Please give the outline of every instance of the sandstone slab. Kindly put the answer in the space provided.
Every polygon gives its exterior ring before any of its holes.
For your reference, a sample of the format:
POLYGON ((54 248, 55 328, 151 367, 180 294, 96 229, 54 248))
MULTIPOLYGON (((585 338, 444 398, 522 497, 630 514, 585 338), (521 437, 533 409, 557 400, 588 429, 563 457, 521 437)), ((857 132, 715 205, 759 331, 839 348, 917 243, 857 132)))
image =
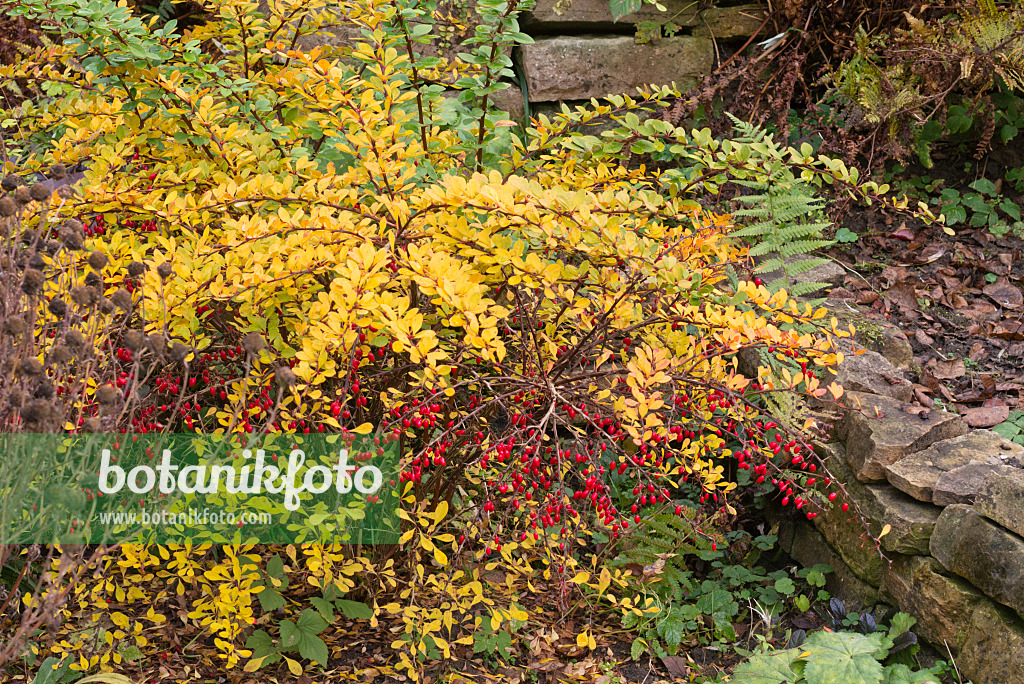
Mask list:
POLYGON ((1005 439, 990 430, 976 430, 957 437, 938 442, 923 450, 908 456, 886 467, 886 477, 892 485, 919 500, 932 501, 934 484, 942 474, 973 462, 999 464, 1012 457, 1024 458, 1024 448, 1005 439))
POLYGON ((913 389, 911 384, 902 378, 902 374, 881 354, 871 351, 866 351, 856 355, 844 355, 844 359, 837 369, 836 381, 846 390, 887 396, 902 402, 910 402, 913 397, 913 389))
POLYGON ((936 505, 945 506, 956 504, 963 504, 970 505, 974 504, 976 497, 987 477, 1004 470, 1011 472, 1018 469, 1012 467, 989 463, 973 462, 942 474, 935 483, 933 490, 933 501, 936 505))
POLYGON ((975 498, 974 507, 976 511, 1006 528, 1024 537, 1024 469, 1014 467, 1005 466, 987 476, 975 498))
POLYGON ((837 429, 838 438, 845 443, 847 460, 858 479, 864 482, 878 482, 886 479, 885 468, 908 455, 922 450, 936 442, 965 434, 968 428, 958 415, 937 410, 916 415, 904 411, 905 404, 892 398, 858 392, 847 392, 844 397, 847 410, 837 429))
POLYGON ((851 611, 866 611, 879 602, 879 590, 860 579, 827 542, 822 535, 807 523, 801 521, 787 522, 780 524, 779 537, 782 548, 804 567, 811 567, 817 564, 825 564, 832 567, 833 572, 826 574, 826 583, 825 588, 831 595, 839 597, 851 611))
POLYGON ((964 578, 991 598, 1013 609, 1019 614, 1024 615, 1024 539, 987 520, 968 506, 953 505, 944 509, 935 527, 930 543, 930 551, 945 569, 964 578))
POLYGON ((702 10, 691 0, 664 0, 661 4, 667 8, 665 12, 658 10, 654 5, 645 3, 634 13, 619 18, 617 22, 612 14, 607 0, 538 0, 534 9, 524 16, 524 24, 534 33, 571 33, 586 30, 609 30, 615 23, 630 25, 642 22, 673 23, 684 28, 692 27, 694 33, 714 38, 718 40, 750 36, 757 30, 764 18, 764 11, 756 3, 731 7, 708 7, 702 10))
POLYGON ((884 569, 881 594, 884 599, 893 603, 903 612, 907 613, 918 620, 914 630, 920 637, 937 646, 948 644, 955 654, 963 644, 972 613, 981 602, 986 601, 983 595, 968 583, 960 578, 947 576, 939 561, 927 556, 898 556, 884 569))
POLYGON ((687 36, 664 38, 653 44, 638 44, 630 36, 563 36, 537 39, 534 44, 521 46, 519 53, 520 64, 526 78, 529 102, 538 102, 600 98, 613 94, 633 93, 637 87, 652 84, 664 85, 674 81, 683 90, 695 84, 697 77, 709 73, 713 65, 714 47, 711 39, 687 36))
POLYGON ((956 663, 963 680, 979 684, 1007 684, 1011 682, 1024 682, 1024 624, 1009 611, 986 600, 976 608, 967 629, 966 639, 956 663))
POLYGON ((833 448, 831 455, 819 451, 827 469, 836 480, 842 483, 863 514, 863 520, 856 514, 854 508, 844 512, 838 502, 818 514, 813 523, 856 575, 873 586, 879 586, 882 580, 883 560, 872 539, 878 537, 885 525, 890 525, 890 532, 880 539, 880 547, 886 554, 928 554, 930 538, 941 510, 913 499, 887 484, 864 484, 857 480, 842 456, 842 448, 833 448))

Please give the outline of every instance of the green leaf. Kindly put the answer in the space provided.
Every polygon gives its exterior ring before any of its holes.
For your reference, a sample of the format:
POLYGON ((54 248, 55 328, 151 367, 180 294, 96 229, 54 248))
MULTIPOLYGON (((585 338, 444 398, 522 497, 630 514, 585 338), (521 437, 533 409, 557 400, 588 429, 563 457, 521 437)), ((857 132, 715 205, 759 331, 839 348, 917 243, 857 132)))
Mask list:
POLYGON ((807 663, 804 675, 808 684, 880 684, 884 675, 883 666, 878 662, 877 655, 886 641, 891 644, 881 633, 863 635, 851 632, 814 632, 801 647, 807 652, 807 663))
POLYGON ((747 661, 737 666, 729 680, 731 684, 793 684, 799 681, 804 664, 800 659, 800 650, 796 648, 753 656, 747 661))
POLYGON ((1013 139, 1019 132, 1017 127, 1013 125, 1008 124, 1001 127, 1000 132, 1000 138, 1004 144, 1013 139))
POLYGON ((944 207, 942 212, 945 216, 946 225, 955 225, 966 220, 967 216, 966 208, 959 204, 949 204, 944 207))
POLYGON ((983 194, 991 196, 997 194, 997 189, 995 183, 986 178, 981 178, 969 184, 969 187, 983 194))
POLYGON ((56 684, 67 672, 74 659, 69 657, 63 659, 59 659, 54 657, 47 657, 40 666, 32 684, 56 684))
POLYGON ((287 601, 279 591, 266 585, 261 592, 257 594, 261 607, 264 612, 270 612, 287 605, 287 601))
POLYGON ((631 656, 633 660, 639 660, 641 656, 648 647, 645 641, 638 637, 639 638, 634 639, 631 646, 631 656))
POLYGON ((615 21, 627 15, 632 14, 639 10, 642 5, 642 0, 609 0, 609 7, 615 21))
POLYGON ((332 604, 323 598, 319 597, 311 597, 310 602, 322 617, 329 623, 334 621, 335 617, 332 604))
POLYGON ((775 581, 774 586, 776 591, 783 595, 790 595, 794 593, 796 589, 796 584, 788 577, 786 578, 781 578, 775 581))
POLYGON ((359 602, 343 599, 336 599, 335 606, 349 619, 371 619, 373 616, 373 610, 367 604, 359 602))

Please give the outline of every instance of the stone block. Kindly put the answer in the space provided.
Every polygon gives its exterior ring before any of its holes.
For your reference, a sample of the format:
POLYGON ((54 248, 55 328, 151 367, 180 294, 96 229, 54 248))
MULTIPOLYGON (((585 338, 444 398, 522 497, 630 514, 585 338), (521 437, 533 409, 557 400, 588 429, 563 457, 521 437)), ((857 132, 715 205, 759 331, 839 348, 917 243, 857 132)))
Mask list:
POLYGON ((880 354, 872 351, 866 351, 856 355, 844 355, 844 359, 837 369, 836 382, 842 386, 845 390, 887 396, 902 402, 910 402, 913 397, 913 386, 902 377, 902 373, 880 354))
POLYGON ((986 477, 975 499, 974 508, 979 513, 1021 536, 1024 537, 1024 469, 1007 466, 1003 466, 986 477))
POLYGON ((867 535, 868 531, 876 539, 886 524, 890 526, 890 532, 880 539, 880 546, 885 553, 914 554, 928 553, 930 540, 940 509, 913 499, 887 484, 863 484, 856 479, 842 457, 840 449, 824 459, 825 466, 834 478, 844 484, 849 495, 857 504, 864 516, 863 522, 854 512, 854 507, 845 513, 837 503, 819 513, 813 523, 855 573, 863 580, 877 587, 881 583, 883 562, 878 550, 867 535))
POLYGON ((972 505, 987 476, 1000 473, 1002 471, 1013 472, 1016 468, 990 463, 974 462, 954 469, 941 475, 937 480, 933 488, 933 501, 936 505, 945 506, 956 504, 972 505))
POLYGON ((905 404, 892 398, 858 392, 849 392, 844 395, 844 404, 848 408, 837 429, 837 435, 846 446, 847 459, 857 478, 863 482, 876 482, 886 480, 885 468, 908 455, 922 450, 936 442, 965 434, 968 429, 959 415, 937 410, 916 415, 903 411, 905 404))
POLYGON ((884 568, 882 585, 880 589, 881 596, 918 621, 913 630, 925 640, 941 648, 945 643, 956 653, 963 644, 972 613, 981 601, 986 601, 983 595, 968 583, 960 578, 947 576, 940 563, 930 556, 896 556, 892 563, 884 568))
POLYGON ((519 51, 520 64, 527 79, 529 102, 543 102, 600 98, 613 94, 634 94, 637 87, 652 84, 664 85, 674 81, 682 90, 693 86, 699 76, 709 73, 713 65, 714 49, 712 41, 705 38, 682 36, 662 39, 652 44, 637 44, 631 36, 564 36, 538 39, 534 44, 522 46, 519 51))
POLYGON ((1015 444, 988 430, 975 430, 958 437, 938 442, 921 451, 905 457, 899 461, 886 467, 886 476, 890 484, 919 500, 932 501, 934 484, 942 474, 973 462, 999 464, 1012 457, 1024 458, 1024 447, 1015 444))
POLYGON ((986 519, 966 505, 953 505, 944 509, 938 520, 930 541, 930 552, 947 570, 965 579, 992 599, 1015 610, 1020 615, 1024 615, 1024 539, 986 519))
POLYGON ((718 40, 750 36, 757 30, 764 18, 764 12, 758 5, 752 4, 730 7, 709 7, 701 9, 691 0, 663 0, 666 11, 662 12, 653 5, 644 3, 637 12, 622 17, 616 22, 612 14, 607 0, 538 0, 534 9, 523 16, 523 22, 533 33, 571 33, 583 31, 609 30, 618 25, 634 25, 642 22, 673 23, 684 28, 691 27, 694 33, 718 40))
POLYGON ((1024 682, 1024 624, 1009 611, 988 601, 984 601, 975 609, 967 630, 966 639, 956 662, 962 681, 970 681, 974 684, 1005 684, 1024 682))

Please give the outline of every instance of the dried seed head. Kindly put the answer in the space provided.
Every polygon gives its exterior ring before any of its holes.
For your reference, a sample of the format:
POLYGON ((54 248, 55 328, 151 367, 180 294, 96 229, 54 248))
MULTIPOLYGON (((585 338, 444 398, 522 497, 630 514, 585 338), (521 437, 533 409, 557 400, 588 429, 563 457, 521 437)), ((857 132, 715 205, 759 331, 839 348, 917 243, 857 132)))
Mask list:
POLYGON ((157 268, 157 273, 160 278, 164 280, 171 276, 172 272, 173 272, 171 264, 169 262, 165 262, 160 264, 157 268))
POLYGON ((62 344, 54 346, 50 354, 50 362, 54 364, 64 364, 70 361, 73 356, 71 350, 66 346, 62 344))
POLYGON ((97 299, 97 294, 94 288, 87 285, 79 285, 72 288, 71 293, 71 300, 81 307, 86 308, 94 304, 97 299))
POLYGON ((29 246, 33 245, 38 239, 38 235, 35 231, 30 229, 22 230, 21 237, 21 241, 23 245, 29 246))
POLYGON ((84 236, 81 229, 75 229, 66 224, 61 230, 60 237, 62 242, 68 249, 75 250, 82 249, 84 242, 84 236))
POLYGON ((143 263, 136 261, 134 261, 128 264, 127 270, 129 277, 138 277, 142 275, 145 271, 145 267, 143 263))
POLYGON ((4 196, 3 198, 0 198, 0 217, 9 217, 15 214, 18 208, 15 200, 8 196, 4 196))
POLYGON ((61 319, 64 317, 67 311, 67 305, 65 301, 58 297, 50 301, 47 308, 56 318, 61 319))
POLYGON ((96 250, 89 255, 88 262, 91 267, 96 271, 100 271, 107 265, 108 261, 107 256, 98 250, 96 250))
POLYGON ((27 294, 32 295, 36 293, 42 285, 45 279, 43 273, 37 269, 27 268, 24 274, 24 279, 22 283, 22 290, 27 294))
POLYGON ((107 384, 98 388, 96 392, 96 400, 102 405, 108 406, 117 402, 120 393, 113 385, 107 384))
POLYGON ((25 184, 25 182, 19 175, 11 174, 4 177, 2 181, 0 181, 0 187, 5 191, 10 192, 14 190, 18 187, 25 184))
POLYGON ((65 184, 57 188, 56 192, 59 199, 64 200, 69 200, 76 196, 76 189, 75 185, 65 184))
POLYGON ((4 320, 3 327, 3 332, 8 335, 15 336, 20 336, 29 328, 26 322, 21 316, 12 316, 4 320))
POLYGON ((51 404, 45 399, 35 399, 24 405, 21 409, 21 417, 28 423, 41 423, 46 422, 54 416, 54 410, 51 404))
POLYGON ((69 330, 65 335, 65 340, 67 344, 74 348, 79 348, 85 345, 85 336, 78 330, 69 330))
POLYGON ((169 356, 172 361, 176 363, 184 363, 188 355, 192 351, 189 347, 179 342, 176 341, 171 343, 170 347, 169 356))
POLYGON ((52 256, 53 255, 60 251, 62 246, 60 242, 56 240, 52 239, 48 239, 44 246, 44 251, 52 256))
POLYGON ((275 377, 282 386, 289 387, 296 383, 296 377, 293 371, 287 367, 280 367, 275 372, 275 377))
POLYGON ((90 287, 97 288, 102 284, 102 280, 100 278, 97 274, 93 272, 88 272, 83 281, 85 285, 90 287))
POLYGON ((27 262, 27 266, 41 271, 46 269, 46 262, 38 252, 34 252, 27 262))
POLYGON ((159 333, 151 333, 146 339, 145 343, 147 348, 156 355, 161 355, 166 348, 166 341, 163 335, 159 333))
POLYGON ((266 344, 261 335, 256 332, 249 332, 243 339, 241 345, 248 354, 255 355, 266 348, 266 344))
POLYGON ((102 421, 97 417, 92 417, 87 419, 83 422, 82 431, 88 433, 100 433, 102 430, 102 421))
POLYGON ((68 218, 63 221, 63 227, 76 231, 83 231, 83 225, 81 221, 75 218, 68 218))
POLYGON ((132 298, 130 293, 125 289, 121 288, 112 293, 111 300, 118 308, 127 313, 131 311, 132 307, 132 298))
POLYGON ((64 179, 67 175, 67 167, 62 163, 55 163, 50 168, 48 174, 51 179, 59 180, 64 179))
POLYGON ((33 357, 29 357, 22 360, 19 367, 19 372, 24 375, 31 376, 35 376, 41 374, 43 370, 43 366, 39 360, 33 357))
POLYGON ((115 312, 116 306, 110 298, 103 297, 105 298, 100 299, 98 308, 101 313, 105 314, 109 314, 115 312))
POLYGON ((30 198, 39 202, 46 202, 50 200, 52 196, 52 191, 48 185, 44 183, 34 183, 30 189, 30 198))
POLYGON ((20 408, 24 404, 27 399, 26 395, 22 391, 15 389, 8 398, 8 404, 14 408, 20 408))
POLYGON ((15 189, 13 193, 14 199, 23 205, 30 203, 32 199, 30 188, 24 184, 15 189))
POLYGON ((48 399, 53 397, 55 391, 53 385, 49 380, 43 379, 37 385, 33 392, 34 397, 44 399, 48 399))
POLYGON ((145 345, 145 337, 142 332, 135 330, 128 330, 124 335, 122 340, 125 347, 134 352, 139 350, 145 345))

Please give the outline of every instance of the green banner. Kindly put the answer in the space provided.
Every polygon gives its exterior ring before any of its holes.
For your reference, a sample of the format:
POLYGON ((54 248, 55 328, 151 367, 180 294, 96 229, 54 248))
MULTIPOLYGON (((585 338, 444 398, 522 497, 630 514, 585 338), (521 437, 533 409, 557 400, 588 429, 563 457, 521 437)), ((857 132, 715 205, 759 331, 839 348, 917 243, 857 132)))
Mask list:
POLYGON ((0 434, 0 544, 63 543, 284 543, 393 544, 398 542, 397 453, 393 444, 383 447, 375 436, 278 434, 247 436, 181 434, 159 435, 112 435, 0 434))

